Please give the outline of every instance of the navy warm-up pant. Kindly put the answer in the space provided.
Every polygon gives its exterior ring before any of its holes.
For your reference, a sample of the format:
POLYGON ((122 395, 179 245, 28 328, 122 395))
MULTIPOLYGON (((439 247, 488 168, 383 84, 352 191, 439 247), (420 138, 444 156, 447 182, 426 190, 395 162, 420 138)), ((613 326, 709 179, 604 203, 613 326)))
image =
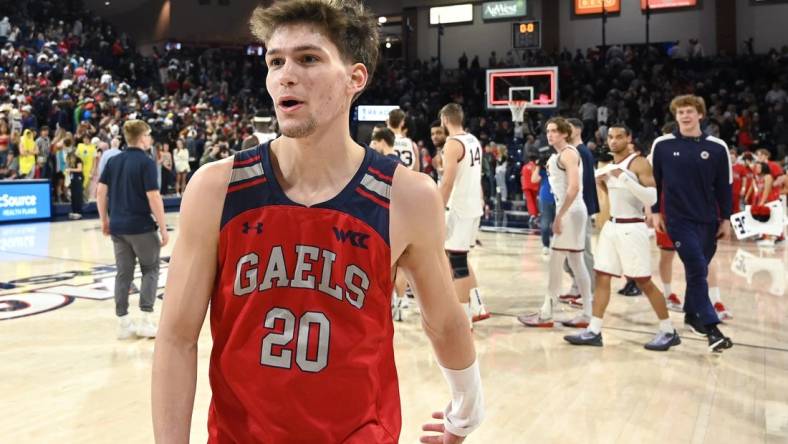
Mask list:
POLYGON ((666 224, 667 231, 685 268, 686 284, 684 311, 687 315, 699 318, 704 325, 719 324, 719 319, 709 298, 708 281, 708 266, 716 251, 717 243, 716 235, 719 226, 715 223, 707 224, 673 218, 668 220, 666 224))

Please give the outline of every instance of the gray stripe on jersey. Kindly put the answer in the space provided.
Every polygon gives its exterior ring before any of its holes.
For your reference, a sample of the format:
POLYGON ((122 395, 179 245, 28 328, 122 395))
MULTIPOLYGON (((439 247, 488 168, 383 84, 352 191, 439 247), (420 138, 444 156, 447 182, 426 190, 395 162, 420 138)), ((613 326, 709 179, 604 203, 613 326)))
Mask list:
POLYGON ((365 174, 361 182, 364 187, 387 199, 390 199, 391 186, 384 182, 377 179, 369 174, 365 174))
POLYGON ((231 184, 242 181, 254 178, 254 177, 263 176, 264 174, 262 163, 258 162, 254 164, 247 167, 233 169, 231 180, 231 184))

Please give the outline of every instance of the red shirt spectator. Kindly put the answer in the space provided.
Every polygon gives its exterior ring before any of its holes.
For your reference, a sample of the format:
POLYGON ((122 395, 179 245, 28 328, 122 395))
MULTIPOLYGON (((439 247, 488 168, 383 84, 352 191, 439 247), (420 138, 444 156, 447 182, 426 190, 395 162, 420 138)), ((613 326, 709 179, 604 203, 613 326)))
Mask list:
POLYGON ((119 40, 116 40, 112 47, 112 52, 115 57, 119 57, 123 55, 125 51, 124 50, 119 40))
POLYGON ((784 174, 782 167, 777 163, 773 161, 770 160, 767 162, 769 167, 770 173, 774 179, 776 179, 780 176, 784 174))
POLYGON ((749 187, 753 174, 752 170, 742 163, 734 163, 732 166, 733 175, 732 190, 732 214, 741 211, 741 200, 746 191, 749 187))
POLYGON ((537 198, 540 186, 540 182, 533 183, 531 179, 533 173, 537 167, 534 160, 530 160, 529 162, 523 165, 521 172, 521 187, 526 203, 528 213, 533 217, 535 217, 539 214, 537 202, 537 198))

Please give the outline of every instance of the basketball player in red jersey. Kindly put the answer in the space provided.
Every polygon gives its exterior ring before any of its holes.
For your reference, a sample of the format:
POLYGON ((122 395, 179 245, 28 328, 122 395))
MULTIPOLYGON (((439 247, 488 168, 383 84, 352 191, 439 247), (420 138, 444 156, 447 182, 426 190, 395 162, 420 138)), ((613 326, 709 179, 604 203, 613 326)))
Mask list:
POLYGON ((182 204, 179 236, 173 252, 154 359, 152 396, 155 439, 160 443, 188 442, 197 371, 197 339, 209 304, 213 343, 209 371, 212 394, 208 423, 209 443, 397 443, 401 421, 390 306, 393 268, 403 268, 420 299, 423 324, 453 395, 445 412, 432 415, 444 422, 423 428, 440 434, 422 438, 422 442, 457 443, 478 426, 483 415, 481 383, 469 324, 453 293, 449 263, 443 251, 443 203, 432 180, 353 142, 348 130, 350 104, 363 91, 376 65, 378 51, 377 20, 355 0, 291 0, 256 9, 250 24, 267 49, 267 90, 272 97, 282 137, 200 169, 191 182, 182 204), (408 229, 414 219, 423 223, 423 230, 408 229))

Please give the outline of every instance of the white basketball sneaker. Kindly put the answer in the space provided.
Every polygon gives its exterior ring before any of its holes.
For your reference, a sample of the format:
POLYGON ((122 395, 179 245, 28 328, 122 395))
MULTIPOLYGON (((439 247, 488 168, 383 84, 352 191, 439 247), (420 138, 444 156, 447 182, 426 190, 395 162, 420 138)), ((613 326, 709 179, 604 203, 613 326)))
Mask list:
POLYGON ((155 338, 157 333, 158 328, 155 322, 153 313, 147 312, 143 312, 138 325, 137 326, 137 335, 141 337, 148 338, 155 338))
POLYGON ((471 292, 469 305, 470 309, 472 322, 478 322, 487 319, 491 317, 490 313, 486 309, 485 305, 480 294, 477 288, 473 288, 471 292))
POLYGON ((118 322, 117 339, 122 340, 128 339, 136 334, 136 329, 134 324, 131 319, 131 318, 128 314, 118 318, 118 322))

